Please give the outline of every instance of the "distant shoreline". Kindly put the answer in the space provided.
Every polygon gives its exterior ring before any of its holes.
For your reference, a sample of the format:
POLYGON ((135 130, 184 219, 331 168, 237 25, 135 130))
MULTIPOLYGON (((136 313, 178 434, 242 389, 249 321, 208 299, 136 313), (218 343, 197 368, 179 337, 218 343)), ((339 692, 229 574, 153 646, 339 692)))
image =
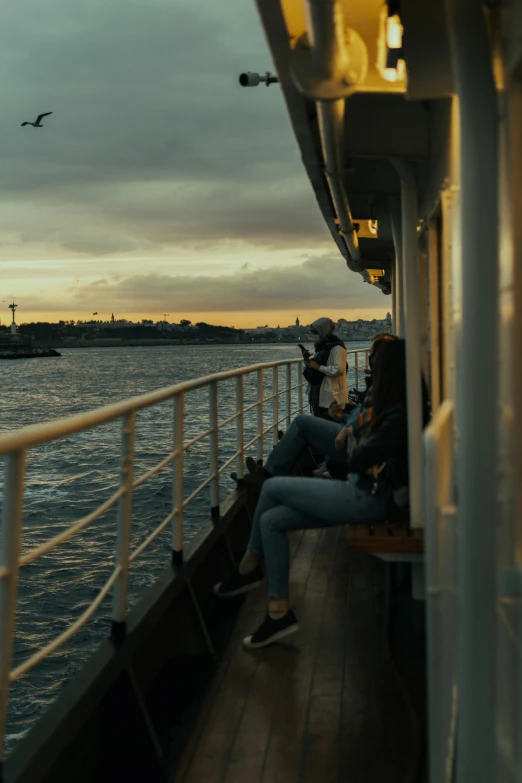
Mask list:
MULTIPOLYGON (((64 350, 71 348, 111 348, 173 346, 220 346, 229 345, 249 347, 257 345, 266 346, 289 345, 297 346, 298 340, 262 341, 198 341, 162 340, 124 340, 117 342, 111 342, 92 340, 93 341, 72 343, 53 342, 52 347, 57 349, 64 350)), ((359 343, 370 342, 372 338, 360 338, 351 340, 344 340, 345 343, 359 343)), ((310 343, 310 340, 301 340, 305 343, 310 343)), ((34 345, 40 345, 38 342, 34 345)))

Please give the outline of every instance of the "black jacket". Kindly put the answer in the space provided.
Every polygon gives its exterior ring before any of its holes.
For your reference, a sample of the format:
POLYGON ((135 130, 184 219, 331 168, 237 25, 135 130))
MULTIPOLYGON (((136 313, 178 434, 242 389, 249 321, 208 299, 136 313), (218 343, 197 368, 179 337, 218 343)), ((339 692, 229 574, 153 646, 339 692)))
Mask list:
MULTIPOLYGON (((386 462, 386 467, 379 479, 380 490, 388 486, 397 489, 408 485, 408 426, 406 409, 401 405, 396 405, 384 413, 378 426, 367 439, 361 440, 353 451, 349 460, 348 469, 350 473, 357 473, 365 476, 367 470, 386 462)), ((368 477, 368 483, 373 484, 373 480, 368 477)))

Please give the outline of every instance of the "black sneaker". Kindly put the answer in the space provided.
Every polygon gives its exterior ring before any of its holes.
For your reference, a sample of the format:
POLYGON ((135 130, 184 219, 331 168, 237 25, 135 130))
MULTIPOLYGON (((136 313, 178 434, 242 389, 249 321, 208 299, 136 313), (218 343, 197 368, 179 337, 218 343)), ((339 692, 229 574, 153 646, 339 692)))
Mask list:
POLYGON ((244 647, 248 649, 255 649, 265 647, 298 631, 299 627, 297 619, 293 610, 289 610, 285 616, 279 619, 273 619, 267 614, 264 621, 254 634, 245 638, 243 642, 244 647))
POLYGON ((242 575, 237 571, 230 577, 224 581, 216 584, 213 588, 215 595, 225 598, 237 596, 247 592, 256 588, 263 584, 265 580, 265 574, 260 566, 247 575, 242 575))

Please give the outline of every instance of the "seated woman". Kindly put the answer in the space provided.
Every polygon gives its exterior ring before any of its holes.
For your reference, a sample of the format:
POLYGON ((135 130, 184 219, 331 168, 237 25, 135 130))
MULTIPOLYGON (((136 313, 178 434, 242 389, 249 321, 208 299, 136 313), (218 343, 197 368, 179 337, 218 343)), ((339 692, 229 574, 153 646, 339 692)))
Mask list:
POLYGON ((344 407, 348 401, 347 378, 346 372, 347 364, 347 353, 344 344, 340 338, 334 334, 335 324, 330 318, 320 318, 312 323, 311 330, 314 346, 314 352, 312 356, 308 355, 304 356, 306 366, 303 373, 308 383, 308 394, 311 411, 316 417, 327 413, 329 407, 335 400, 344 407))
POLYGON ((375 355, 372 369, 373 415, 365 437, 357 444, 350 445, 348 428, 339 428, 336 439, 339 451, 349 448, 348 481, 320 481, 311 478, 273 477, 264 483, 253 520, 250 541, 237 573, 214 588, 216 595, 223 597, 238 595, 256 587, 264 581, 262 562, 264 558, 268 575, 268 612, 261 626, 243 641, 246 648, 263 647, 298 631, 298 622, 289 602, 290 555, 287 532, 353 523, 379 523, 385 521, 396 509, 396 500, 402 506, 407 504, 408 468, 408 442, 406 396, 405 344, 403 340, 383 341, 375 355))

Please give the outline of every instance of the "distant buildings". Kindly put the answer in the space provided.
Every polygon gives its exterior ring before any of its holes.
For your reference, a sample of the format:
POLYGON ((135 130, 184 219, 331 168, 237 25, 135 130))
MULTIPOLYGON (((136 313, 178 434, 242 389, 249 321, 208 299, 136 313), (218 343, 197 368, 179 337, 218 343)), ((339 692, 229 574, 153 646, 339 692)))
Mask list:
MULTIPOLYGON (((343 339, 349 341, 363 341, 370 340, 379 333, 392 331, 392 318, 389 312, 384 319, 374 319, 370 321, 362 319, 351 321, 340 319, 336 325, 336 333, 343 339)), ((297 317, 295 324, 287 327, 278 327, 261 326, 251 329, 246 329, 245 333, 253 339, 263 339, 261 338, 296 340, 311 340, 310 325, 301 326, 297 317)))

